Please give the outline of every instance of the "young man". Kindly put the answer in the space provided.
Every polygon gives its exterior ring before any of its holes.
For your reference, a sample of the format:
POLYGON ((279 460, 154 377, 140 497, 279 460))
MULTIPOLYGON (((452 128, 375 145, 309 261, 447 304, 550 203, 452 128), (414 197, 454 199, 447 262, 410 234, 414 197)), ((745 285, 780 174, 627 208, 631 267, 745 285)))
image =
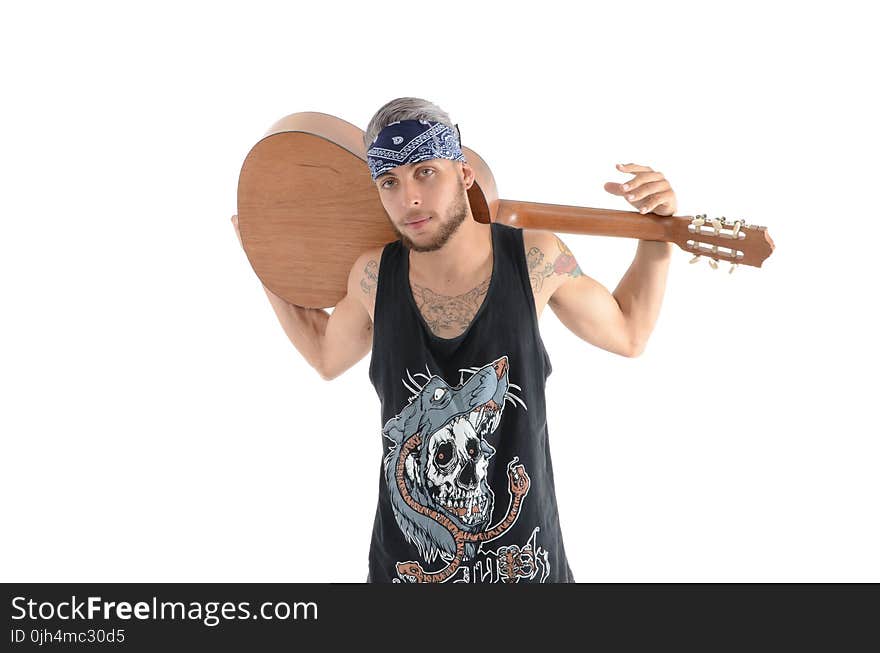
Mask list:
MULTIPOLYGON (((373 349, 368 373, 382 404, 380 488, 368 561, 368 582, 575 582, 563 546, 548 440, 544 388, 552 367, 539 332, 538 320, 546 304, 581 339, 611 352, 630 357, 642 353, 661 307, 671 250, 669 243, 640 240, 635 259, 613 294, 582 272, 571 252, 554 232, 475 222, 466 196, 475 174, 462 153, 456 127, 438 106, 418 98, 398 98, 380 108, 364 133, 369 169, 397 240, 362 254, 350 270, 347 294, 331 313, 291 305, 264 288, 289 338, 324 380, 334 379, 373 349)), ((607 192, 626 196, 633 206, 662 215, 675 214, 676 198, 662 174, 631 163, 618 169, 636 174, 627 184, 606 183, 607 192)))

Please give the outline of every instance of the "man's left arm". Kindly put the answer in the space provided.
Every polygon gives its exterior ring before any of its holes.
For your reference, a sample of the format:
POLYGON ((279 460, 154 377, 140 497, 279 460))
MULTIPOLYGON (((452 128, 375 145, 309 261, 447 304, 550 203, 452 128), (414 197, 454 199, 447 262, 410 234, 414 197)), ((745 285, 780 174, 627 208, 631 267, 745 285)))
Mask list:
POLYGON ((624 316, 626 326, 633 349, 632 357, 640 355, 644 350, 658 318, 664 295, 672 247, 670 243, 655 241, 640 240, 632 263, 622 278, 613 294, 624 316))
MULTIPOLYGON (((560 275, 547 303, 566 326, 582 339, 619 354, 631 357, 639 356, 644 350, 658 318, 664 294, 673 245, 667 242, 640 240, 634 260, 612 294, 600 284, 582 273, 578 266, 574 275, 560 275)), ((610 193, 623 196, 642 213, 650 212, 662 216, 671 216, 676 212, 677 203, 675 195, 664 175, 646 166, 628 164, 617 166, 620 171, 634 173, 635 178, 622 184, 611 182, 605 183, 605 189, 610 193)), ((560 249, 570 255, 570 251, 554 233, 560 249)))

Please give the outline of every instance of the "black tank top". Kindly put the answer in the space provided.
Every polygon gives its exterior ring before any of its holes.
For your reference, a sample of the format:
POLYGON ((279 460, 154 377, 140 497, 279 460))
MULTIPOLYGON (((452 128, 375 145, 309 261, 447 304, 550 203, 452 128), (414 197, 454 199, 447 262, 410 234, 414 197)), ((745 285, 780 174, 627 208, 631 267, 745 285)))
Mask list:
POLYGON ((381 451, 378 500, 369 552, 369 582, 575 582, 565 554, 557 508, 545 410, 545 381, 553 369, 541 337, 525 256, 522 229, 492 222, 493 268, 486 296, 467 329, 456 338, 440 338, 430 331, 413 298, 409 281, 409 249, 399 240, 386 244, 382 252, 374 313, 373 341, 369 375, 381 402, 381 451))

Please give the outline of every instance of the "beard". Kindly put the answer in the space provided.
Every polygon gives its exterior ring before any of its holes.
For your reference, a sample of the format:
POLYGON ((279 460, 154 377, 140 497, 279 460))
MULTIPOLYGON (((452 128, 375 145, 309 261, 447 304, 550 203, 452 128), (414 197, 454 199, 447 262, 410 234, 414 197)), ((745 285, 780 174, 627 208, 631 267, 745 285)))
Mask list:
POLYGON ((414 242, 391 222, 392 227, 405 247, 410 250, 418 252, 427 252, 440 250, 454 234, 467 217, 469 207, 466 189, 462 180, 458 179, 458 193, 448 208, 446 217, 441 220, 437 231, 432 240, 422 244, 418 244, 414 242))

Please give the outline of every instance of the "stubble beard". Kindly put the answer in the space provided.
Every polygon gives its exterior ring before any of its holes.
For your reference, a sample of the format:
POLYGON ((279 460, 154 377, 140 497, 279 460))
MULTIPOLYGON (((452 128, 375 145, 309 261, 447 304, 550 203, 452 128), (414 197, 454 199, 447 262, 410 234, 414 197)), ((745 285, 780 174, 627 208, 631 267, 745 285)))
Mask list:
POLYGON ((459 178, 458 183, 459 193, 448 209, 446 219, 442 221, 432 241, 422 244, 415 243, 392 223, 392 226, 405 247, 410 250, 418 252, 427 252, 440 250, 454 234, 468 216, 468 204, 467 193, 463 182, 459 178))

